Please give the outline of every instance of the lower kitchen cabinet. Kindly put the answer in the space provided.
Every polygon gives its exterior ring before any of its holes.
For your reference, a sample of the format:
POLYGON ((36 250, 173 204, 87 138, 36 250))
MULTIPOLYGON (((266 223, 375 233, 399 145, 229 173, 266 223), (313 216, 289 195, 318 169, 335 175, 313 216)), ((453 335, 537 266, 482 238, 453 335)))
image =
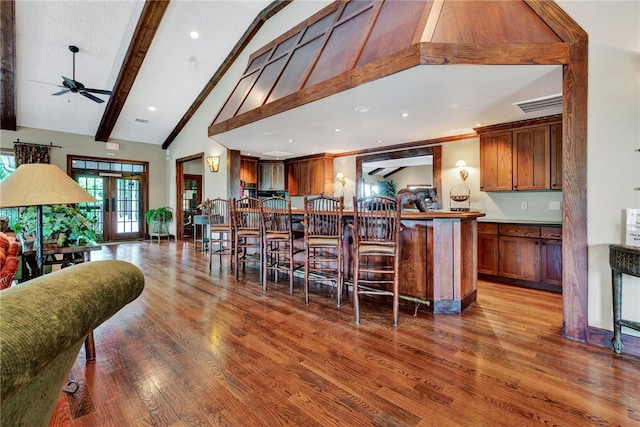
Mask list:
POLYGON ((556 226, 511 224, 505 223, 484 223, 478 223, 478 275, 480 279, 519 286, 558 292, 562 292, 562 228, 556 226))

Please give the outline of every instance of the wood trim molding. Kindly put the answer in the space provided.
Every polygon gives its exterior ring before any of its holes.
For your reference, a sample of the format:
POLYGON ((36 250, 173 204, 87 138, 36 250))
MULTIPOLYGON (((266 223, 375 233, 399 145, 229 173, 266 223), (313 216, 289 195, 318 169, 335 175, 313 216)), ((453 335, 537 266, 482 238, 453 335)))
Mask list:
MULTIPOLYGON (((588 337, 587 341, 588 343, 611 349, 612 356, 615 354, 612 348, 611 341, 613 337, 613 332, 599 328, 593 327, 588 327, 587 333, 588 337)), ((623 350, 623 354, 628 354, 640 357, 640 337, 630 335, 626 334, 622 334, 623 350)))
POLYGON ((115 85, 112 96, 110 97, 96 134, 94 140, 107 142, 122 110, 158 28, 168 5, 170 0, 147 0, 143 9, 130 45, 115 85))
POLYGON ((16 53, 15 12, 15 0, 5 0, 0 2, 0 48, 1 76, 0 123, 0 129, 15 131, 17 129, 16 108, 16 53))
POLYGON ((464 134, 446 137, 430 139, 388 146, 382 146, 369 149, 358 150, 347 152, 333 154, 334 158, 365 154, 371 154, 379 152, 389 152, 404 149, 418 148, 426 146, 458 141, 477 137, 477 133, 471 133, 467 134, 464 134))

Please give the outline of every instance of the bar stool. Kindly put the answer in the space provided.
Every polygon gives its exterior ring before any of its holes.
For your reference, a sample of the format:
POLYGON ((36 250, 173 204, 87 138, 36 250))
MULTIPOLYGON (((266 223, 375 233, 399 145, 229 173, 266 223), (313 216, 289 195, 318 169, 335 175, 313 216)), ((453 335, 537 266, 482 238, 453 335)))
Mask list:
POLYGON ((210 256, 209 269, 212 270, 212 259, 215 252, 219 255, 220 265, 222 265, 222 258, 223 254, 227 254, 231 255, 231 263, 233 267, 233 239, 231 214, 229 205, 230 203, 228 199, 216 198, 211 200, 207 200, 207 211, 209 218, 210 235, 209 238, 210 249, 209 254, 210 256), (218 244, 218 249, 214 251, 214 244, 218 244))
POLYGON ((341 306, 342 292, 344 284, 343 228, 343 197, 337 198, 321 194, 320 196, 309 198, 304 196, 304 219, 302 224, 304 228, 305 256, 304 275, 305 304, 309 306, 309 280, 325 281, 329 279, 335 280, 337 291, 337 306, 341 306))
POLYGON ((243 197, 239 199, 232 199, 231 203, 232 213, 232 232, 234 240, 233 248, 234 270, 235 279, 239 281, 239 267, 242 263, 242 268, 244 273, 246 263, 257 263, 262 274, 263 255, 261 222, 260 215, 260 200, 252 197, 243 197))
POLYGON ((209 217, 206 215, 193 215, 194 235, 194 251, 197 251, 198 242, 202 243, 201 244, 202 252, 206 252, 208 244, 209 241, 207 236, 208 232, 207 228, 209 224, 209 217), (201 238, 198 238, 199 232, 198 234, 199 229, 201 232, 201 238))
POLYGON ((300 233, 293 230, 290 199, 279 197, 269 197, 261 200, 260 206, 263 243, 262 283, 263 289, 267 290, 267 277, 271 270, 274 276, 274 281, 278 281, 280 272, 286 272, 289 276, 290 293, 293 293, 293 283, 294 271, 301 266, 295 263, 294 256, 304 250, 300 248, 296 248, 294 242, 300 238, 300 233))
POLYGON ((360 325, 359 299, 360 295, 383 295, 392 296, 393 302, 393 326, 398 326, 399 302, 399 264, 400 260, 399 247, 401 224, 401 204, 400 199, 376 195, 362 198, 354 197, 354 214, 353 235, 354 263, 353 293, 355 317, 355 324, 360 325))

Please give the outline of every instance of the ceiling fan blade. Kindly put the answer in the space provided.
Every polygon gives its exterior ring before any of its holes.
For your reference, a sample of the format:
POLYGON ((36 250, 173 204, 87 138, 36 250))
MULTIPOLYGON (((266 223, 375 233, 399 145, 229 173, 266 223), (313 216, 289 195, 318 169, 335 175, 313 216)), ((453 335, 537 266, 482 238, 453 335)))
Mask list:
POLYGON ((107 95, 112 95, 112 91, 108 90, 97 89, 85 88, 84 91, 94 93, 107 95))
POLYGON ((69 89, 65 89, 63 90, 62 90, 58 92, 52 94, 52 96, 57 96, 65 94, 71 91, 69 89))
POLYGON ((105 101, 91 94, 86 92, 87 91, 83 91, 78 93, 98 103, 102 103, 105 101))
POLYGON ((62 78, 65 84, 65 86, 72 88, 74 88, 77 86, 75 80, 62 76, 62 78))

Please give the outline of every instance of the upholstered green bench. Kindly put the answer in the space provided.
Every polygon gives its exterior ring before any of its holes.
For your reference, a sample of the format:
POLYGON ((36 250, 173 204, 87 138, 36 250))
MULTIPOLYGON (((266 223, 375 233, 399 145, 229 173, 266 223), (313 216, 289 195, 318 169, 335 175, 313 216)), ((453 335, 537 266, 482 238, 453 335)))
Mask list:
POLYGON ((0 426, 46 426, 75 360, 85 339, 90 332, 140 295, 144 286, 144 276, 136 266, 127 262, 114 260, 105 260, 81 264, 39 277, 19 285, 0 291, 0 426))

